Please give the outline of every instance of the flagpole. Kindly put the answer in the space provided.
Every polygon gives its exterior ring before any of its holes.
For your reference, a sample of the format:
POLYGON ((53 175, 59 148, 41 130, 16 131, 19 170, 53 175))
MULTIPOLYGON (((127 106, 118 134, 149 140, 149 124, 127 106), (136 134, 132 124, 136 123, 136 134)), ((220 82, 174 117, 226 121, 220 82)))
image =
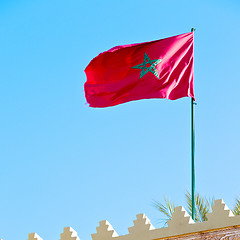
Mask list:
POLYGON ((195 105, 193 98, 191 98, 191 192, 192 200, 191 198, 192 204, 192 219, 195 220, 195 185, 195 163, 194 159, 195 155, 195 134, 194 117, 194 103, 195 105))
MULTIPOLYGON (((192 214, 192 219, 195 220, 195 214, 196 216, 195 209, 195 160, 195 130, 194 113, 194 105, 197 103, 195 103, 193 98, 191 98, 191 190, 192 214)), ((194 32, 195 29, 193 28, 192 27, 191 32, 194 32)))

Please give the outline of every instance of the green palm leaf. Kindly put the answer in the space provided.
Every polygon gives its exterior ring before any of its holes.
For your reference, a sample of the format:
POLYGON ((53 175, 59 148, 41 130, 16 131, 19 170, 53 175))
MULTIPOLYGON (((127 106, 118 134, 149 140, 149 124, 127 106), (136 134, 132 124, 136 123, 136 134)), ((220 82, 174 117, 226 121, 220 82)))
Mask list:
MULTIPOLYGON (((207 220, 207 214, 210 210, 214 202, 214 198, 210 199, 204 198, 206 197, 201 197, 197 192, 195 195, 195 221, 198 222, 202 222, 207 220)), ((172 202, 167 199, 169 198, 165 198, 163 203, 162 203, 158 201, 154 201, 153 206, 165 217, 160 219, 161 220, 159 221, 164 223, 164 225, 167 224, 167 221, 171 220, 172 216, 175 211, 175 204, 172 202)), ((187 191, 185 195, 186 196, 186 200, 187 208, 186 210, 191 217, 192 215, 192 201, 191 194, 187 191)), ((236 203, 236 208, 235 206, 236 211, 240 216, 240 198, 236 203)))
POLYGON ((164 200, 164 204, 162 204, 162 203, 158 201, 154 201, 153 203, 154 207, 164 215, 164 218, 160 219, 160 221, 164 223, 164 226, 167 222, 167 221, 172 219, 172 216, 175 210, 175 206, 174 203, 170 202, 166 197, 164 200))
MULTIPOLYGON (((195 195, 195 221, 198 222, 202 222, 207 220, 207 214, 210 210, 214 202, 214 198, 210 199, 204 198, 206 197, 201 197, 197 192, 195 195)), ((187 202, 187 210, 190 216, 191 214, 192 216, 192 199, 191 195, 187 190, 187 193, 185 194, 187 202)))
POLYGON ((235 202, 235 205, 233 209, 233 214, 236 215, 240 215, 240 198, 238 197, 235 202))

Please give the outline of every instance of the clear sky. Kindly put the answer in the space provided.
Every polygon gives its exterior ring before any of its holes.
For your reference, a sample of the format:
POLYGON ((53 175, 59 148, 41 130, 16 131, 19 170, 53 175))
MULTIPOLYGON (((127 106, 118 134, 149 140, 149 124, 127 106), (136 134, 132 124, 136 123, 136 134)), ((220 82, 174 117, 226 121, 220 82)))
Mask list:
POLYGON ((153 199, 162 201, 166 195, 178 205, 184 205, 184 193, 190 189, 190 98, 184 98, 174 101, 158 99, 136 101, 104 109, 93 109, 86 106, 83 88, 86 78, 84 70, 91 59, 101 52, 116 45, 154 40, 189 32, 192 27, 196 28, 195 37, 195 94, 197 103, 196 112, 196 189, 200 194, 224 199, 231 208, 235 198, 240 194, 239 174, 240 164, 239 122, 240 112, 240 59, 240 2, 236 0, 210 0, 194 1, 186 0, 158 1, 104 0, 100 1, 58 0, 0 0, 0 7, 0 131, 0 238, 6 240, 27 239, 27 233, 36 232, 45 240, 59 239, 64 226, 72 226, 78 233, 82 240, 90 240, 99 221, 107 219, 119 234, 126 234, 137 213, 146 213, 155 227, 160 227, 158 220, 161 216, 152 205, 153 199))

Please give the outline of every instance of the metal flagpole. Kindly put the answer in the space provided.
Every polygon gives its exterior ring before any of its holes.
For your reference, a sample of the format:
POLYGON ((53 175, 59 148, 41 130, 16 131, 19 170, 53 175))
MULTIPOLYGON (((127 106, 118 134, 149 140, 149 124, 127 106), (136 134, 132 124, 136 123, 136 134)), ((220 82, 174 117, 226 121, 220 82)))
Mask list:
POLYGON ((194 117, 194 103, 195 105, 193 98, 191 98, 191 184, 192 208, 192 219, 195 220, 195 164, 194 160, 195 154, 195 134, 194 117))
MULTIPOLYGON (((194 162, 195 154, 195 130, 194 113, 194 105, 196 104, 193 99, 192 97, 191 99, 191 189, 192 213, 192 219, 195 220, 195 160, 194 162)), ((192 27, 191 32, 194 32, 195 29, 193 28, 192 27)))

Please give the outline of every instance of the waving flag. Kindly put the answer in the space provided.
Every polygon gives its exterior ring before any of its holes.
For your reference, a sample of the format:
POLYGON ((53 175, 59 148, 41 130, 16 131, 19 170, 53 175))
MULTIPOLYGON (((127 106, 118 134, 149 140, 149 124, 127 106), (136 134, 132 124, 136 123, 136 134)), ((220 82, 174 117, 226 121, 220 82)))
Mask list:
POLYGON ((193 80, 193 32, 167 38, 150 42, 118 46, 111 49, 100 54, 91 61, 85 70, 87 80, 84 86, 85 90, 85 94, 87 101, 91 107, 108 107, 135 100, 155 98, 164 98, 173 100, 184 97, 190 97, 194 99, 193 80))

